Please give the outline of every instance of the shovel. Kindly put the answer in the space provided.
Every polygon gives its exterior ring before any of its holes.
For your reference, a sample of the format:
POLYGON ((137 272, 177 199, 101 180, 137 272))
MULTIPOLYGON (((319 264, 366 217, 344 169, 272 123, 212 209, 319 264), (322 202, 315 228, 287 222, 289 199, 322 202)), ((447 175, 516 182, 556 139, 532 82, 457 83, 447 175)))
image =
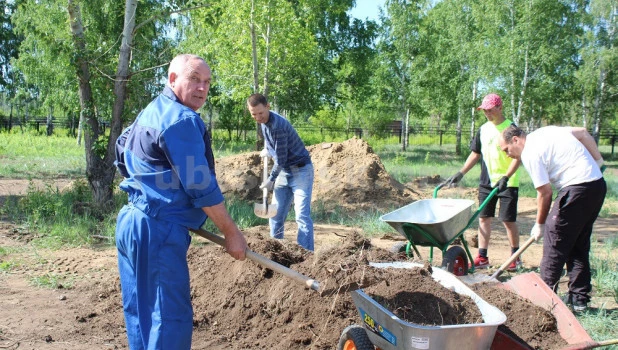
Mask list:
MULTIPOLYGON (((270 269, 304 285, 308 288, 320 292, 320 285, 318 281, 312 279, 267 258, 248 249, 245 252, 247 258, 264 267, 270 269)), ((225 247, 225 238, 202 229, 191 229, 191 231, 221 246, 225 247)))
MULTIPOLYGON (((251 260, 265 268, 270 269, 283 275, 303 285, 308 288, 318 292, 321 297, 327 297, 338 294, 363 288, 379 282, 381 281, 373 281, 361 284, 354 282, 326 289, 321 287, 319 282, 295 271, 287 267, 269 259, 248 249, 245 252, 247 258, 251 260)), ((191 231, 225 248, 225 238, 202 229, 191 229, 191 231)))
POLYGON ((514 261, 535 241, 534 237, 530 237, 526 242, 499 267, 491 276, 483 275, 472 275, 458 276, 462 281, 469 285, 480 283, 485 283, 500 282, 497 278, 501 275, 508 266, 510 264, 514 261))
MULTIPOLYGON (((254 212, 256 216, 263 218, 270 218, 274 217, 277 213, 277 205, 272 203, 268 206, 267 200, 268 192, 268 188, 263 188, 263 198, 262 203, 254 203, 254 212)), ((263 157, 263 182, 267 180, 268 174, 268 157, 263 157)))

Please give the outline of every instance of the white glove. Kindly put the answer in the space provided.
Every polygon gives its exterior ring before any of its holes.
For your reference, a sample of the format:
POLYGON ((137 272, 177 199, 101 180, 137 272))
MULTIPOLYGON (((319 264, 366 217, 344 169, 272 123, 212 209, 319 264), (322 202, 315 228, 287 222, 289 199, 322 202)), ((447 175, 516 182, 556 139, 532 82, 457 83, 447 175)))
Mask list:
POLYGON ((260 189, 264 189, 265 187, 268 191, 272 191, 274 187, 274 182, 270 180, 266 180, 268 181, 264 181, 259 187, 260 189))
POLYGON ((271 157, 267 149, 265 147, 260 153, 260 158, 271 157))
POLYGON ((544 232, 545 224, 541 224, 535 223, 530 233, 531 237, 534 237, 534 240, 537 241, 541 238, 543 237, 544 232))
POLYGON ((596 163, 599 167, 600 169, 603 166, 604 162, 604 161, 602 157, 594 161, 596 162, 596 163))

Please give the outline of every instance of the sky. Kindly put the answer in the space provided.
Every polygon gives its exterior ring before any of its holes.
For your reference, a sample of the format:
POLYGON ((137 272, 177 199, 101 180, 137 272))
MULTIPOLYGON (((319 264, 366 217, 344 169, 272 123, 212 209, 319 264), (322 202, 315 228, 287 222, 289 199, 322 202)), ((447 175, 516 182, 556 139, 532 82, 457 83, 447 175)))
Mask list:
POLYGON ((356 6, 352 9, 350 13, 353 17, 364 20, 364 19, 368 18, 371 20, 378 21, 378 8, 384 6, 385 0, 356 0, 356 6))

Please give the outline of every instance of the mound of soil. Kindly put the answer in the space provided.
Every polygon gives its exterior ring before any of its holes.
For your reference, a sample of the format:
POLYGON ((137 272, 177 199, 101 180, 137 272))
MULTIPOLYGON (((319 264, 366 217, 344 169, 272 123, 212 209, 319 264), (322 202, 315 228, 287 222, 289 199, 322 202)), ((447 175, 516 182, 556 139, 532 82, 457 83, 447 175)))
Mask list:
POLYGON ((535 349, 559 349, 565 347, 568 343, 559 335, 555 318, 549 311, 535 305, 510 291, 499 288, 491 284, 477 284, 471 288, 486 301, 500 309, 507 317, 507 321, 502 325, 498 329, 516 339, 521 340, 535 349))
POLYGON ((195 324, 198 332, 205 331, 210 335, 206 345, 238 349, 262 348, 285 349, 309 345, 314 349, 332 349, 337 342, 342 330, 350 324, 360 323, 360 317, 348 291, 352 288, 367 285, 364 291, 392 309, 401 318, 417 324, 430 325, 460 324, 482 322, 479 310, 471 299, 459 295, 445 288, 433 280, 428 269, 379 269, 369 266, 367 261, 394 261, 398 257, 388 252, 374 247, 362 236, 356 234, 352 237, 344 237, 340 245, 312 253, 301 249, 295 244, 255 236, 248 239, 251 249, 268 258, 319 281, 325 293, 320 294, 279 274, 263 268, 251 262, 236 262, 220 249, 193 249, 189 257, 191 264, 195 324))
MULTIPOLYGON (((343 207, 357 210, 373 208, 387 209, 404 205, 414 201, 420 197, 414 191, 392 178, 386 171, 380 159, 365 140, 353 138, 340 143, 324 143, 307 147, 314 166, 314 182, 312 202, 317 202, 325 208, 343 207)), ((259 187, 262 176, 262 161, 257 151, 223 158, 216 160, 217 178, 225 197, 231 196, 250 201, 260 201, 262 193, 259 187)), ((269 169, 273 167, 271 162, 269 169)))

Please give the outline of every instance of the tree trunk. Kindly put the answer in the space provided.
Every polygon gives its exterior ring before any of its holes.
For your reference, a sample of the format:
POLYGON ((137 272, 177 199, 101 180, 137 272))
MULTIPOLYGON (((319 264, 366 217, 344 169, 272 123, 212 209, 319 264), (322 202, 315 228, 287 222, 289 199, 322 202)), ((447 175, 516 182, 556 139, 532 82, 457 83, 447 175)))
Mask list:
POLYGON ((472 109, 471 110, 471 119, 470 136, 470 140, 474 139, 475 131, 475 106, 474 106, 477 96, 477 86, 478 84, 476 80, 473 83, 472 99, 473 105, 472 109))
MULTIPOLYGON (((255 29, 255 19, 254 0, 252 0, 251 3, 250 30, 252 49, 253 76, 253 92, 258 94, 259 90, 259 73, 257 53, 257 39, 255 29)), ((263 137, 261 130, 260 125, 256 123, 256 151, 261 150, 264 144, 263 137)))
POLYGON ((46 119, 46 132, 47 136, 51 136, 53 133, 53 108, 51 105, 49 108, 49 113, 46 119))
POLYGON ((461 107, 462 106, 458 107, 457 119, 456 132, 456 154, 459 155, 461 154, 461 142, 462 116, 463 112, 461 107))
POLYGON ((268 11, 266 32, 264 36, 265 44, 264 72, 263 94, 268 97, 269 91, 269 66, 270 50, 271 28, 271 20, 270 13, 272 6, 272 2, 268 0, 268 11))
POLYGON ((517 125, 519 125, 522 113, 525 96, 525 94, 529 80, 529 51, 528 44, 525 51, 524 66, 524 70, 522 79, 519 99, 517 107, 517 112, 514 116, 513 122, 517 125))
MULTIPOLYGON (((129 71, 134 34, 137 5, 137 0, 125 0, 125 13, 123 30, 117 69, 114 84, 114 89, 115 99, 112 112, 112 118, 106 153, 103 159, 103 172, 99 175, 101 189, 101 193, 105 193, 105 197, 109 196, 109 198, 101 198, 102 201, 111 200, 113 195, 113 183, 116 172, 114 164, 115 158, 115 144, 123 129, 123 115, 127 93, 127 84, 130 78, 129 71)), ((96 202, 100 205, 104 202, 96 202)))
POLYGON ((587 128, 587 114, 586 97, 585 92, 582 92, 582 99, 581 103, 582 111, 582 126, 585 128, 587 128))
POLYGON ((75 64, 79 82, 79 95, 82 119, 86 122, 82 126, 84 130, 84 142, 86 158, 86 176, 92 190, 95 205, 100 206, 108 203, 112 197, 112 189, 110 185, 106 185, 103 180, 108 167, 98 155, 94 152, 93 147, 100 134, 92 91, 90 83, 90 76, 88 60, 86 56, 86 45, 81 18, 81 11, 79 5, 73 0, 68 0, 68 11, 71 31, 75 48, 75 64))
POLYGON ((408 143, 408 136, 407 129, 408 131, 409 113, 409 108, 407 108, 405 113, 402 119, 402 127, 401 131, 402 143, 402 151, 406 151, 408 143))
POLYGON ((601 66, 599 73, 597 92, 594 104, 593 131, 592 135, 598 144, 599 136, 600 128, 604 106, 604 98, 606 87, 606 70, 601 66))

